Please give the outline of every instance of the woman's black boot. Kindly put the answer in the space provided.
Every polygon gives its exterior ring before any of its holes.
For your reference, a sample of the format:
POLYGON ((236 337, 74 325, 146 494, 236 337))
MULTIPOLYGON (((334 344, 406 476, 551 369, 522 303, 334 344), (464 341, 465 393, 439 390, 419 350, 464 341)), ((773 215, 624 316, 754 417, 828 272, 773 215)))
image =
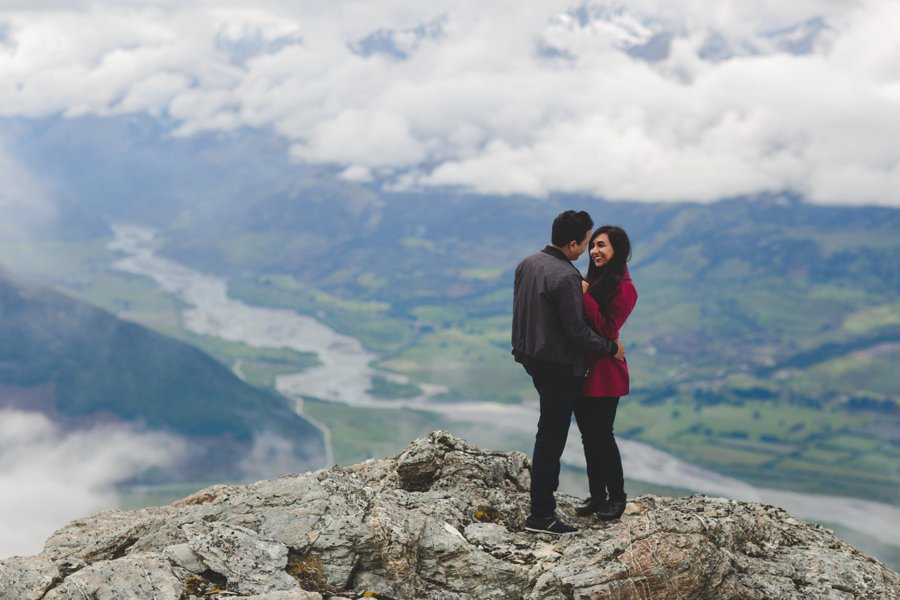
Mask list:
POLYGON ((598 512, 606 508, 607 504, 607 499, 600 497, 589 497, 584 503, 575 509, 576 514, 580 516, 588 516, 598 512))
POLYGON ((598 519, 604 521, 611 521, 620 518, 624 512, 626 505, 626 499, 614 500, 610 499, 602 510, 600 510, 595 513, 598 519))

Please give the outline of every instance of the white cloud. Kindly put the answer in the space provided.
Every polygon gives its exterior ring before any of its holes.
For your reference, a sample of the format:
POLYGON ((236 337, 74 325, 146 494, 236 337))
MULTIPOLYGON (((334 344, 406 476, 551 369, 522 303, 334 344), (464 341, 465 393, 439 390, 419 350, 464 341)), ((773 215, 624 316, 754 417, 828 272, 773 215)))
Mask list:
POLYGON ((0 138, 0 239, 13 240, 27 238, 29 233, 50 223, 56 213, 49 199, 48 192, 42 184, 3 143, 0 138))
POLYGON ((294 445, 288 440, 270 432, 264 432, 256 435, 250 450, 237 466, 241 471, 246 480, 257 480, 261 478, 275 478, 287 473, 295 472, 297 465, 297 458, 294 452, 294 445))
POLYGON ((289 140, 293 157, 305 161, 337 164, 349 178, 390 171, 397 174, 393 185, 466 185, 483 192, 540 194, 566 190, 636 200, 708 199, 790 188, 818 202, 900 204, 900 79, 900 4, 889 0, 744 1, 644 0, 606 7, 611 20, 580 21, 576 2, 443 0, 416 6, 398 0, 344 1, 299 4, 278 0, 255 3, 207 0, 121 3, 100 1, 63 9, 58 2, 0 10, 5 33, 0 44, 0 115, 145 113, 175 118, 178 135, 248 126, 268 127, 289 140), (828 26, 810 37, 806 53, 790 54, 780 49, 773 33, 817 17, 828 26), (661 31, 673 32, 667 58, 645 62, 626 53, 661 31), (712 61, 699 58, 714 33, 721 56, 712 61))
POLYGON ((39 553, 44 540, 55 530, 71 520, 101 510, 115 508, 118 500, 112 485, 152 467, 164 467, 175 463, 185 451, 181 442, 168 435, 136 432, 126 426, 100 425, 88 430, 65 433, 41 414, 4 409, 0 414, 0 529, 0 558, 15 555, 29 555, 39 553))
POLYGON ((360 165, 351 165, 341 172, 340 177, 345 180, 362 183, 370 183, 374 181, 374 177, 370 168, 360 165))

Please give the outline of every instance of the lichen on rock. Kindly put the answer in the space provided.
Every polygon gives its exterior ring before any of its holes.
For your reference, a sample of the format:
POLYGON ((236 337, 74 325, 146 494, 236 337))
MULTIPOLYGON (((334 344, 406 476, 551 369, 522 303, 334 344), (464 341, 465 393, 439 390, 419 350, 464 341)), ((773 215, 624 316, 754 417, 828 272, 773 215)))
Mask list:
POLYGON ((102 513, 74 521, 49 538, 41 555, 16 557, 0 562, 0 600, 125 599, 191 600, 241 597, 256 600, 310 600, 316 598, 459 599, 668 598, 722 599, 841 598, 891 599, 900 597, 900 575, 834 537, 826 528, 801 522, 777 507, 701 496, 678 498, 643 496, 631 501, 620 521, 605 523, 573 515, 576 499, 559 494, 559 511, 580 527, 580 531, 557 538, 526 533, 522 526, 528 510, 529 461, 523 453, 480 450, 442 430, 415 441, 396 457, 243 485, 213 486, 166 507, 102 513))

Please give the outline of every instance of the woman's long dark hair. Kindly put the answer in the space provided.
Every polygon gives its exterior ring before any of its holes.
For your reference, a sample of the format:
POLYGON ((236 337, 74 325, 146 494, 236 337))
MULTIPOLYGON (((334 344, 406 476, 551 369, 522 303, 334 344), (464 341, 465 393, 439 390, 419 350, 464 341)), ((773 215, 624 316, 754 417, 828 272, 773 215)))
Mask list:
POLYGON ((588 245, 589 252, 593 246, 596 239, 602 234, 607 234, 614 253, 610 262, 602 267, 596 267, 590 258, 587 276, 589 287, 588 292, 598 304, 601 312, 605 313, 619 290, 619 286, 625 274, 626 264, 631 257, 631 243, 626 233, 622 228, 612 225, 600 226, 593 234, 588 245))

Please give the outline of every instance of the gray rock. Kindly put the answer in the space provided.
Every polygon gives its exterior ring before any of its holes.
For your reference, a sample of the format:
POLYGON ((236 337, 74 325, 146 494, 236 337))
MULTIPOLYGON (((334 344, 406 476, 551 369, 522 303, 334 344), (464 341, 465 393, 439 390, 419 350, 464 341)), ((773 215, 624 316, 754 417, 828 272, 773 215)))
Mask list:
POLYGON ((187 571, 196 574, 205 572, 208 568, 197 553, 196 554, 189 543, 177 544, 167 547, 163 550, 162 554, 170 563, 187 571))
POLYGON ((58 586, 54 587, 44 596, 44 600, 65 600, 79 598, 89 598, 93 600, 145 600, 151 598, 159 600, 178 600, 182 597, 183 587, 182 582, 173 574, 170 563, 155 553, 124 557, 112 561, 106 560, 97 562, 69 575, 58 586))
POLYGON ((209 569, 223 577, 230 583, 229 589, 239 593, 261 593, 299 588, 297 582, 285 572, 289 548, 278 542, 260 539, 255 531, 223 523, 208 523, 201 521, 183 525, 182 529, 187 537, 189 547, 209 569))
POLYGON ((63 566, 58 566, 42 555, 32 557, 13 557, 0 562, 0 600, 38 600, 44 597, 45 593, 58 582, 63 566))
POLYGON ((442 431, 414 442, 397 457, 238 486, 213 486, 166 507, 126 512, 112 510, 72 522, 49 538, 41 555, 0 561, 0 600, 108 598, 211 599, 238 596, 255 600, 298 600, 373 597, 409 599, 693 598, 697 599, 838 598, 892 599, 900 597, 900 575, 837 539, 827 529, 798 521, 777 507, 698 496, 679 498, 643 496, 632 501, 620 521, 605 523, 573 515, 577 499, 559 495, 560 512, 582 530, 560 537, 527 534, 522 525, 528 510, 529 462, 522 453, 484 452, 442 431))

